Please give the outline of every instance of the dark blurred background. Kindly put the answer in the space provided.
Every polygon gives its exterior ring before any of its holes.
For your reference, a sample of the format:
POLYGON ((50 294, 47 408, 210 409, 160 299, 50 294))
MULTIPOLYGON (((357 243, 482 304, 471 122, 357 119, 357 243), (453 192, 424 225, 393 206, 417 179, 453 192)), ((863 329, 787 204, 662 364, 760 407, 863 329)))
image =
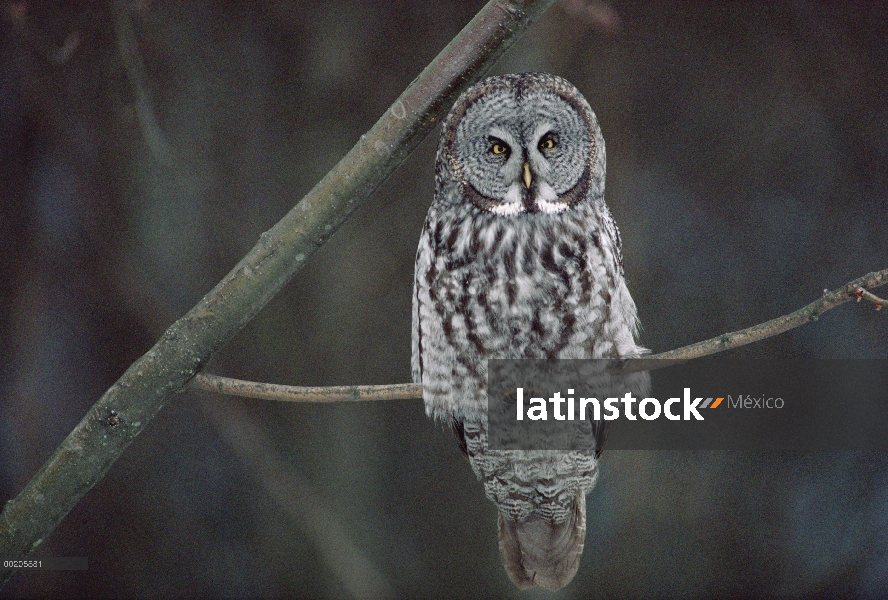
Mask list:
MULTIPOLYGON (((97 399, 173 322, 199 300, 303 194, 331 168, 484 3, 480 1, 192 2, 36 2, 0 0, 0 502, 14 496, 97 399), (138 54, 126 67, 120 44, 138 54)), ((878 2, 613 2, 561 0, 498 62, 494 72, 547 71, 567 77, 584 93, 599 117, 608 148, 608 202, 623 233, 626 273, 644 325, 642 343, 658 352, 773 318, 888 262, 888 11, 878 2)), ((495 512, 449 433, 427 420, 420 401, 303 407, 188 392, 176 398, 42 545, 36 556, 88 556, 89 571, 17 574, 0 597, 56 596, 518 597, 499 563, 495 512)), ((766 453, 605 451, 601 481, 589 497, 588 535, 580 572, 557 597, 767 596, 888 596, 888 456, 877 452, 766 453)), ((219 352, 207 371, 252 380, 309 385, 409 382, 410 306, 414 251, 433 190, 434 133, 244 331, 219 352)), ((810 325, 732 353, 735 357, 888 358, 888 316, 865 303, 844 305, 810 325)))

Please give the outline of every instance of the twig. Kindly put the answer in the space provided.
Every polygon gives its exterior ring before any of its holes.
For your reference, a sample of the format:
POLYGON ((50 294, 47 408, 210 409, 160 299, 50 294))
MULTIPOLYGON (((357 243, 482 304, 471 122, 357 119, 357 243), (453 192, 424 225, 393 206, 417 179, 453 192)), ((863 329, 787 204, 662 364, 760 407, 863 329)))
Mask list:
POLYGON ((888 301, 885 300, 873 294, 862 288, 859 288, 854 292, 857 297, 857 302, 860 302, 861 299, 865 299, 875 304, 875 310, 879 311, 888 301))
MULTIPOLYGON (((290 212, 269 231, 261 235, 258 243, 210 293, 166 331, 153 348, 131 365, 121 378, 100 398, 16 498, 8 502, 0 515, 0 557, 26 557, 49 535, 86 492, 94 486, 174 394, 180 392, 221 346, 243 328, 267 303, 424 138, 467 86, 476 81, 554 0, 491 0, 421 73, 359 142, 290 212)), ((0 567, 0 585, 8 581, 13 571, 0 567)))
MULTIPOLYGON (((646 369, 653 360, 690 360, 732 349, 777 335, 811 321, 816 321, 821 314, 854 298, 865 298, 875 303, 878 310, 885 301, 866 291, 865 287, 875 288, 888 283, 888 269, 865 275, 832 292, 826 291, 821 298, 794 312, 742 330, 725 334, 680 348, 644 357, 644 365, 646 369)), ((201 373, 191 381, 191 388, 236 396, 292 402, 324 402, 417 399, 422 397, 421 385, 417 384, 362 385, 354 386, 303 387, 252 382, 201 373)))
POLYGON ((888 283, 888 268, 880 271, 870 273, 849 283, 835 291, 825 291, 823 296, 799 310, 752 327, 723 335, 687 346, 647 357, 651 359, 692 359, 732 349, 779 334, 809 322, 818 320, 821 314, 856 297, 858 289, 879 287, 888 283))

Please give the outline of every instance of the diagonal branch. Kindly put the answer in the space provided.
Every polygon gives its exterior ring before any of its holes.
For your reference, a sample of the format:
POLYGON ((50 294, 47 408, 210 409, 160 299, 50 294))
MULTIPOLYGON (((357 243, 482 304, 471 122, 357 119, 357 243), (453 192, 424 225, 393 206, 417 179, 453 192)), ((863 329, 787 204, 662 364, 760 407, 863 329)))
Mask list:
MULTIPOLYGON (((645 368, 649 368, 651 360, 663 359, 673 361, 694 359, 732 349, 777 335, 819 318, 821 314, 852 299, 866 298, 876 304, 876 311, 881 308, 882 299, 864 290, 888 284, 888 269, 872 272, 832 292, 825 291, 822 297, 794 312, 742 330, 725 334, 680 348, 644 357, 645 368)), ((236 396, 293 402, 327 402, 417 399, 423 397, 420 384, 403 384, 305 387, 253 382, 200 373, 191 382, 191 388, 236 396)))
MULTIPOLYGON (((305 263, 312 254, 328 240, 351 213, 376 189, 425 137, 466 87, 478 79, 520 36, 532 21, 551 5, 554 0, 491 0, 421 73, 359 142, 280 222, 261 236, 257 244, 224 279, 182 318, 172 325, 150 351, 136 361, 88 412, 16 498, 7 503, 0 514, 0 557, 26 557, 49 535, 85 493, 91 489, 176 392, 180 392, 221 346, 245 326, 305 263)), ((13 571, 0 567, 0 586, 8 580, 13 571)))

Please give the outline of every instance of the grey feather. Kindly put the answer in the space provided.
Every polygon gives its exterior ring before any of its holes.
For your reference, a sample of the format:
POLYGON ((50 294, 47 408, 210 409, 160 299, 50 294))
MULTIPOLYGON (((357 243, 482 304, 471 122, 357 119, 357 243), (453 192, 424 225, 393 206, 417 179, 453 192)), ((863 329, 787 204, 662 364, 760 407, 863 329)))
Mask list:
POLYGON ((585 536, 585 497, 598 479, 596 452, 494 451, 487 447, 485 390, 488 358, 633 358, 646 352, 636 344, 638 325, 635 305, 624 282, 619 232, 604 201, 605 146, 596 117, 582 95, 567 81, 548 74, 520 74, 488 78, 463 93, 444 122, 437 156, 435 193, 417 250, 413 300, 412 379, 421 385, 428 415, 454 425, 472 467, 499 512, 500 546, 507 572, 517 585, 557 589, 570 582, 577 570, 585 536))

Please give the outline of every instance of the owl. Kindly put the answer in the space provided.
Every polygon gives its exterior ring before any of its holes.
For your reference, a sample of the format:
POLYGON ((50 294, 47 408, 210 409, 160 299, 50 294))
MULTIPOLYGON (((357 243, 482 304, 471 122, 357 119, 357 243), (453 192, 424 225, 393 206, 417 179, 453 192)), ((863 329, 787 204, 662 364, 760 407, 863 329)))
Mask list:
POLYGON ((576 88, 560 77, 536 72, 490 77, 468 89, 456 102, 443 124, 436 160, 435 194, 422 233, 416 257, 412 317, 412 377, 421 384, 427 414, 451 427, 487 495, 497 506, 499 545, 507 575, 522 589, 536 585, 553 591, 569 583, 577 571, 585 537, 585 498, 598 479, 598 460, 605 431, 596 423, 596 447, 587 451, 493 450, 487 446, 487 359, 635 358, 647 351, 636 344, 638 325, 636 308, 624 281, 619 232, 604 200, 605 146, 595 114, 576 88))

